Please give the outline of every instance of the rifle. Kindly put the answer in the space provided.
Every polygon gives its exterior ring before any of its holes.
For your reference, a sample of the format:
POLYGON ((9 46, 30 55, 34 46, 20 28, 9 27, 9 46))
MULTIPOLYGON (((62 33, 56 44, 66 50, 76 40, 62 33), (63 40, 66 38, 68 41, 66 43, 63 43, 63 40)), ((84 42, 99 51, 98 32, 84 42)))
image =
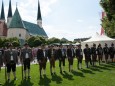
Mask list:
POLYGON ((22 73, 22 81, 23 79, 23 59, 22 62, 22 69, 21 67, 22 73))
POLYGON ((5 80, 7 83, 7 72, 6 63, 5 66, 5 80))

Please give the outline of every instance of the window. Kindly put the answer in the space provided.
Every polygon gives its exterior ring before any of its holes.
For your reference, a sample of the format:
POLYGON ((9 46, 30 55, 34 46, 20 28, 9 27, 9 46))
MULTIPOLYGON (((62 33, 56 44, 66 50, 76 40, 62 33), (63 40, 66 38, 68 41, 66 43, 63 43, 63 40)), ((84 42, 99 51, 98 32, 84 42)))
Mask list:
POLYGON ((21 37, 21 34, 19 34, 19 37, 21 37))

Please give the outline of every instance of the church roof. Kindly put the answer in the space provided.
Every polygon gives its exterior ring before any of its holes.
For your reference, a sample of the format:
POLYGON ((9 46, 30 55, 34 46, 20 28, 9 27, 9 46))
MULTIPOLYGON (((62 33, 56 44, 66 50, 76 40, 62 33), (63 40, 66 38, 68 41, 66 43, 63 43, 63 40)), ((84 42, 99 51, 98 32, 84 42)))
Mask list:
POLYGON ((42 20, 41 13, 39 0, 38 1, 38 11, 37 16, 37 20, 40 20, 38 19, 42 20))
POLYGON ((4 19, 5 21, 5 17, 4 8, 4 4, 2 0, 2 6, 1 11, 1 15, 0 19, 4 19))
POLYGON ((37 35, 44 36, 48 37, 46 33, 43 28, 41 28, 36 24, 31 23, 26 21, 23 21, 25 27, 29 33, 30 35, 37 36, 37 35))
POLYGON ((12 20, 9 26, 9 28, 25 28, 20 15, 18 10, 16 6, 16 8, 15 12, 12 18, 12 20))
POLYGON ((8 15, 7 17, 12 17, 12 9, 11 4, 11 0, 9 2, 9 4, 8 15))

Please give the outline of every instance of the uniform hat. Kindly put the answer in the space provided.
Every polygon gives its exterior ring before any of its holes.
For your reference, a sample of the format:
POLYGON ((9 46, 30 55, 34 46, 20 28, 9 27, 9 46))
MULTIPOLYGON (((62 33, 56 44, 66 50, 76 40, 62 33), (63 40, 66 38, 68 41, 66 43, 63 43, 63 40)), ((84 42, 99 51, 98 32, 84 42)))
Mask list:
POLYGON ((98 46, 98 47, 101 46, 100 42, 98 46))
POLYGON ((105 43, 105 46, 107 46, 107 43, 105 43))
POLYGON ((96 46, 96 44, 93 44, 93 46, 96 46))
POLYGON ((80 46, 81 46, 81 44, 77 45, 80 46))
POLYGON ((28 45, 28 43, 25 43, 24 46, 28 45))
POLYGON ((85 44, 85 46, 88 46, 88 44, 85 44))
POLYGON ((112 46, 114 46, 113 42, 111 45, 112 46))

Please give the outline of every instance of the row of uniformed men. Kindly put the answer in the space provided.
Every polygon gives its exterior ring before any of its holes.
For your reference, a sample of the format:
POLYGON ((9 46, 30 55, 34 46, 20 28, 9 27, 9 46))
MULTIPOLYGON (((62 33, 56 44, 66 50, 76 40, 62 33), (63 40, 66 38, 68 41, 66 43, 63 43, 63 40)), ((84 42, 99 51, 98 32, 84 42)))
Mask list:
MULTIPOLYGON (((79 45, 77 49, 74 49, 72 45, 69 45, 68 48, 64 48, 63 46, 59 46, 58 48, 54 48, 54 46, 50 46, 46 49, 44 45, 41 46, 37 51, 37 60, 39 64, 40 76, 41 79, 42 75, 42 69, 45 75, 45 73, 47 60, 47 56, 48 57, 50 64, 50 69, 51 75, 55 74, 55 63, 56 59, 60 59, 59 60, 60 73, 62 73, 62 71, 66 71, 64 69, 65 64, 65 60, 66 56, 68 58, 69 66, 69 70, 70 72, 73 68, 72 69, 73 64, 73 60, 75 56, 76 56, 78 60, 78 64, 77 65, 78 69, 83 67, 82 66, 83 52, 84 52, 85 57, 86 67, 89 67, 89 61, 90 63, 90 64, 94 66, 96 64, 97 56, 98 54, 99 65, 101 60, 102 61, 103 54, 104 52, 106 63, 107 61, 109 54, 113 62, 114 54, 115 54, 114 43, 113 45, 112 43, 110 48, 107 47, 107 45, 106 43, 104 48, 101 47, 101 45, 100 43, 96 49, 96 47, 95 43, 91 49, 88 46, 88 44, 86 44, 86 48, 83 50, 81 49, 81 45, 79 45), (62 69, 62 65, 63 63, 63 67, 62 69)), ((16 63, 18 63, 18 51, 15 49, 13 49, 13 45, 11 44, 9 44, 9 48, 4 51, 4 54, 2 54, 3 50, 0 50, 0 57, 1 59, 2 55, 4 60, 0 59, 0 67, 1 66, 3 62, 4 62, 7 68, 7 70, 8 82, 10 79, 10 73, 12 69, 14 75, 14 79, 16 79, 16 63)), ((28 78, 32 78, 30 76, 30 62, 33 61, 32 49, 29 47, 27 43, 23 46, 25 47, 21 49, 20 58, 21 63, 23 63, 24 67, 24 77, 26 80, 26 71, 28 68, 28 78)))

